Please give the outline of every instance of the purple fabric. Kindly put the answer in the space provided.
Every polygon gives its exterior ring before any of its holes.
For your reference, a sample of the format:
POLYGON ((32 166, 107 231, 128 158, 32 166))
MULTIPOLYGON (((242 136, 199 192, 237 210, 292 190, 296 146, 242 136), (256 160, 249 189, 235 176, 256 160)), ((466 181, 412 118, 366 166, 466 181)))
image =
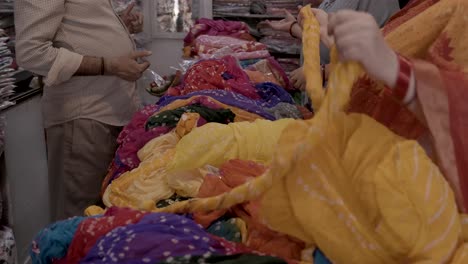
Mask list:
POLYGON ((172 214, 160 213, 155 213, 144 216, 139 223, 116 228, 104 237, 97 241, 94 247, 89 251, 87 255, 80 263, 84 264, 107 263, 126 263, 130 264, 149 263, 156 263, 163 260, 170 261, 177 257, 223 255, 229 255, 249 252, 244 247, 213 236, 209 234, 193 221, 185 217, 172 214))
POLYGON ((205 96, 210 97, 224 104, 236 107, 252 113, 257 114, 268 120, 276 120, 274 116, 266 112, 263 108, 271 108, 277 105, 278 103, 283 102, 294 104, 293 98, 280 86, 270 83, 257 84, 255 88, 261 97, 261 100, 254 100, 234 92, 222 90, 204 90, 192 93, 182 96, 167 96, 161 97, 157 104, 162 107, 163 107, 177 100, 181 100, 190 98, 194 96, 205 96))
POLYGON ((295 104, 293 99, 289 93, 285 89, 278 85, 270 82, 260 83, 255 86, 258 93, 264 102, 260 103, 262 107, 267 108, 271 108, 275 106, 280 103, 284 103, 295 104))
POLYGON ((232 21, 214 20, 205 18, 197 19, 195 26, 192 27, 187 35, 184 39, 184 46, 191 45, 194 40, 200 35, 223 36, 230 36, 238 38, 250 40, 254 40, 249 34, 249 29, 247 25, 242 22, 232 21), (250 36, 250 39, 249 39, 245 36, 250 36))

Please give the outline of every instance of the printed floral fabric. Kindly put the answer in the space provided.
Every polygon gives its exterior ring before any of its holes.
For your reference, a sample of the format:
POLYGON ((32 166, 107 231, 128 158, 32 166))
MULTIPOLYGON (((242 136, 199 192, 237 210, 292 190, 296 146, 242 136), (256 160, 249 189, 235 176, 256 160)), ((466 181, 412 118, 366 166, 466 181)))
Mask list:
POLYGON ((116 228, 100 239, 81 262, 82 264, 119 262, 120 263, 155 263, 163 261, 172 262, 178 257, 184 257, 188 260, 194 256, 199 256, 208 257, 216 255, 231 255, 252 252, 241 245, 230 242, 221 238, 215 237, 209 234, 201 227, 191 220, 183 216, 161 213, 153 213, 143 217, 140 222, 116 228))
POLYGON ((147 213, 125 208, 112 207, 107 210, 104 216, 92 218, 88 218, 80 223, 76 231, 72 242, 68 250, 66 257, 63 261, 63 263, 71 264, 78 263, 84 257, 85 257, 89 250, 95 245, 96 241, 117 227, 126 225, 138 222, 141 218, 147 214, 147 213))
POLYGON ((203 35, 216 36, 230 36, 250 41, 256 40, 249 34, 249 29, 247 25, 243 22, 231 21, 214 20, 203 18, 197 20, 194 26, 190 30, 184 40, 185 46, 189 46, 193 44, 194 40, 199 36, 203 35))
POLYGON ((253 99, 258 99, 259 97, 245 72, 241 68, 234 57, 230 56, 226 56, 221 59, 217 59, 203 60, 195 64, 188 69, 185 75, 181 86, 177 87, 173 87, 168 90, 167 94, 172 96, 183 95, 202 90, 225 90, 232 91, 253 99))
MULTIPOLYGON (((212 222, 227 213, 239 217, 246 222, 248 235, 245 244, 250 248, 269 255, 275 255, 284 259, 297 260, 301 258, 301 252, 305 246, 302 242, 282 234, 272 231, 260 222, 259 209, 259 201, 253 201, 233 207, 229 210, 221 210, 208 213, 194 213, 194 219, 199 223, 206 227, 210 226, 212 222)), ((205 176, 205 180, 200 188, 198 197, 202 198, 215 196, 228 192, 236 187, 244 184, 253 178, 261 175, 266 171, 267 167, 257 163, 249 161, 237 160, 231 160, 220 166, 220 175, 215 175, 209 174, 205 176)))
POLYGON ((66 256, 69 247, 74 237, 75 232, 82 221, 87 218, 82 217, 76 217, 57 222, 41 230, 33 240, 30 251, 30 254, 33 264, 49 264, 61 259, 66 256))

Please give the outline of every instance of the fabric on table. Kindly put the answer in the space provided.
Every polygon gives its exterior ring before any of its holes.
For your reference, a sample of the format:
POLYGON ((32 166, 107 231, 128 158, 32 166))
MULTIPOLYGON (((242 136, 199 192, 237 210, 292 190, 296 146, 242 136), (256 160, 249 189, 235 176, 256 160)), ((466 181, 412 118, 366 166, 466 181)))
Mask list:
MULTIPOLYGON (((193 96, 179 97, 177 98, 188 98, 183 100, 181 99, 166 97, 166 100, 162 101, 159 108, 153 107, 149 107, 137 114, 134 119, 123 131, 119 137, 119 142, 124 142, 117 151, 116 156, 102 185, 101 190, 102 196, 108 185, 114 180, 118 178, 123 174, 137 167, 140 163, 140 159, 138 159, 137 152, 149 141, 157 136, 156 130, 145 131, 145 122, 153 113, 157 113, 161 111, 171 110, 188 105, 198 103, 213 108, 226 108, 231 110, 236 116, 234 122, 251 121, 263 118, 259 115, 248 112, 239 107, 239 108, 224 104, 210 97, 204 96, 193 96), (130 131, 134 131, 132 134, 130 131)), ((272 118, 275 118, 267 113, 261 108, 255 105, 242 104, 242 98, 247 99, 244 97, 240 98, 238 94, 231 97, 225 96, 230 104, 243 105, 249 106, 251 111, 254 109, 261 111, 272 118), (235 100, 240 101, 237 104, 235 100)), ((175 130, 187 130, 190 125, 183 120, 181 120, 175 130)), ((212 93, 216 93, 222 91, 212 91, 212 93)), ((224 97, 218 96, 222 99, 224 97)))
POLYGON ((273 115, 274 115, 277 120, 287 118, 299 119, 303 119, 303 116, 301 112, 296 105, 291 104, 287 103, 280 103, 272 108, 268 108, 265 110, 273 115))
MULTIPOLYGON (((254 100, 233 92, 220 90, 206 90, 204 91, 195 92, 184 96, 167 96, 161 97, 157 104, 164 107, 178 100, 191 100, 199 97, 204 98, 203 100, 217 101, 223 104, 228 108, 232 110, 233 109, 229 107, 235 107, 241 109, 245 112, 247 112, 258 115, 266 119, 271 120, 275 120, 273 116, 264 111, 262 104, 267 104, 267 107, 273 107, 274 105, 262 100, 254 100)), ((235 122, 239 122, 241 120, 236 119, 235 122)), ((239 114, 235 112, 237 118, 239 114)), ((248 120, 242 120, 245 121, 250 121, 248 120)))
POLYGON ((252 70, 244 69, 244 70, 249 77, 250 80, 255 84, 266 82, 274 83, 275 84, 280 85, 279 81, 273 75, 273 74, 264 73, 256 70, 252 70))
POLYGON ((314 264, 332 264, 326 257, 318 248, 317 251, 316 249, 313 256, 314 260, 314 264))
POLYGON ((30 252, 32 263, 37 264, 49 264, 66 256, 66 255, 75 233, 80 223, 87 218, 81 217, 75 217, 66 220, 60 221, 50 225, 39 232, 32 241, 30 252))
POLYGON ((213 54, 217 50, 221 48, 228 47, 236 53, 239 52, 250 52, 255 51, 266 50, 267 48, 264 44, 254 41, 250 41, 242 40, 237 38, 225 36, 216 36, 202 35, 195 39, 194 43, 194 47, 197 54, 213 54))
POLYGON ((185 257, 188 259, 194 256, 203 256, 207 257, 215 255, 227 255, 243 253, 249 253, 249 251, 240 245, 212 236, 191 220, 182 216, 160 213, 155 213, 144 216, 138 223, 116 228, 100 239, 81 262, 82 264, 91 263, 107 263, 111 262, 126 263, 156 263, 162 261, 172 261, 177 257, 185 257))
POLYGON ((191 28, 189 32, 184 39, 184 45, 187 46, 192 45, 195 39, 201 35, 218 36, 230 36, 249 41, 253 41, 255 40, 249 33, 249 29, 246 23, 234 21, 213 20, 205 18, 201 18, 196 21, 195 25, 191 28))
POLYGON ((182 83, 179 87, 172 87, 168 90, 167 94, 172 96, 183 95, 202 90, 226 90, 238 93, 252 99, 258 99, 259 97, 249 79, 247 75, 238 64, 235 58, 231 56, 226 56, 220 59, 211 59, 199 61, 193 65, 187 70, 182 83))
POLYGON ((235 263, 242 264, 277 264, 288 263, 283 260, 275 257, 254 255, 246 254, 241 255, 221 256, 203 257, 205 256, 194 256, 188 259, 184 257, 175 258, 169 262, 170 261, 164 261, 158 263, 160 264, 172 263, 187 264, 209 263, 218 264, 237 264, 235 263))
POLYGON ((286 103, 294 104, 294 101, 290 94, 283 88, 282 87, 277 85, 278 84, 270 83, 267 82, 265 83, 256 84, 255 87, 258 93, 265 103, 262 104, 262 108, 263 107, 275 106, 281 102, 286 103))
MULTIPOLYGON (((266 173, 220 196, 186 201, 155 211, 176 212, 192 212, 224 209, 261 197, 261 216, 267 226, 279 232, 291 235, 306 243, 309 249, 316 244, 333 263, 444 263, 466 263, 468 259, 468 243, 463 239, 461 223, 453 192, 441 173, 416 142, 405 140, 371 118, 360 114, 345 114, 344 109, 349 100, 352 85, 363 72, 358 63, 337 63, 337 53, 335 49, 332 58, 334 63, 326 95, 315 117, 311 120, 291 122, 284 131, 277 146, 277 154, 266 173)), ((320 36, 318 21, 314 18, 310 6, 303 9, 304 21, 304 51, 313 50, 306 58, 305 71, 309 95, 315 89, 321 89, 313 82, 320 79, 320 68, 318 50, 320 36)))
POLYGON ((70 217, 83 215, 84 209, 90 205, 99 203, 100 199, 100 186, 106 174, 108 167, 112 160, 117 147, 116 140, 121 128, 108 125, 89 119, 78 119, 58 125, 46 128, 48 164, 50 188, 50 195, 51 221, 63 220, 70 217))
POLYGON ((197 113, 204 119, 205 123, 215 122, 224 124, 229 123, 234 121, 235 115, 231 110, 227 109, 212 109, 199 104, 194 104, 186 106, 177 109, 164 111, 150 117, 146 124, 146 128, 150 129, 154 127, 162 126, 175 127, 184 113, 197 113))
POLYGON ((215 222, 207 228, 206 229, 207 232, 211 234, 225 239, 232 242, 241 243, 242 241, 242 234, 240 229, 236 222, 236 219, 232 218, 233 219, 227 219, 225 220, 221 219, 215 222))
MULTIPOLYGON (((245 245, 252 249, 265 254, 277 256, 289 260, 300 260, 301 253, 305 246, 302 242, 283 234, 278 233, 269 229, 260 222, 259 207, 259 201, 257 200, 233 207, 229 210, 221 210, 208 213, 193 213, 194 220, 206 227, 212 225, 212 222, 229 212, 229 215, 233 215, 240 218, 246 222, 248 235, 244 242, 245 245)), ((266 171, 267 167, 250 161, 236 160, 231 160, 220 166, 220 173, 216 175, 212 174, 206 175, 197 197, 202 198, 211 197, 228 192, 234 188, 243 184, 256 177, 261 175, 266 171)))
MULTIPOLYGON (((196 197, 203 180, 203 169, 205 165, 219 166, 228 160, 236 158, 248 160, 250 159, 265 163, 270 162, 279 136, 282 130, 292 120, 284 119, 274 123, 264 120, 257 120, 251 124, 247 122, 232 123, 228 125, 210 123, 195 129, 179 141, 174 149, 155 150, 158 154, 144 161, 136 168, 123 174, 108 186, 103 196, 103 200, 106 206, 117 206, 148 210, 156 207, 155 203, 161 200, 169 198, 175 193, 185 197, 196 197), (205 148, 211 146, 216 142, 216 148, 205 148)), ((155 141, 162 140, 156 137, 155 141)))
POLYGON ((156 205, 157 208, 162 208, 170 205, 177 202, 183 201, 189 199, 189 198, 182 197, 176 194, 170 198, 158 201, 156 205))
POLYGON ((210 54, 200 53, 198 56, 202 59, 220 59, 228 55, 238 60, 244 60, 263 59, 267 58, 271 56, 268 50, 248 51, 238 51, 236 52, 229 47, 225 47, 220 49, 214 50, 211 51, 214 53, 210 54))
POLYGON ((250 66, 256 63, 262 59, 248 59, 246 60, 240 60, 239 63, 242 68, 245 69, 250 66))
MULTIPOLYGON (((167 182, 167 174, 166 165, 171 161, 174 152, 173 148, 164 148, 164 146, 158 154, 156 150, 152 151, 157 154, 152 155, 148 160, 143 160, 138 167, 123 174, 106 187, 103 197, 103 201, 106 206, 111 206, 128 207, 136 209, 142 208, 144 202, 149 202, 153 204, 161 200, 168 199, 174 195, 174 191, 167 182)), ((165 140, 160 137, 153 140, 165 140)))
POLYGON ((276 148, 276 144, 284 128, 294 121, 290 119, 283 119, 275 122, 264 120, 257 120, 253 122, 243 122, 233 123, 226 125, 211 123, 199 128, 195 129, 178 143, 175 150, 175 154, 168 167, 168 171, 173 172, 180 172, 193 170, 208 165, 218 167, 228 160, 233 159, 253 160, 262 163, 266 163, 270 162, 276 148))
POLYGON ((79 263, 81 259, 83 259, 98 240, 114 229, 118 227, 138 222, 146 213, 126 208, 110 207, 103 216, 94 218, 87 218, 80 223, 75 233, 73 240, 70 245, 66 256, 63 263, 72 264, 79 263))
POLYGON ((275 80, 277 80, 279 85, 285 89, 289 90, 294 88, 291 85, 288 77, 284 70, 281 66, 276 60, 276 59, 272 57, 268 57, 268 58, 261 60, 254 64, 248 67, 247 70, 252 70, 264 73, 265 75, 274 77, 275 80))

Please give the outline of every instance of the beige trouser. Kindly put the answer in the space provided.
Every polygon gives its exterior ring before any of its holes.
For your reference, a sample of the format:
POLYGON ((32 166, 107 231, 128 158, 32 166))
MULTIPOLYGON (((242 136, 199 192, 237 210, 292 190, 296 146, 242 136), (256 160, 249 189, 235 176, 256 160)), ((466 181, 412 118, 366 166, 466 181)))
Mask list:
POLYGON ((51 216, 52 220, 55 221, 70 217, 83 215, 83 211, 90 205, 96 204, 100 204, 100 187, 117 147, 116 140, 121 128, 108 125, 93 120, 85 119, 78 119, 69 122, 51 127, 46 129, 48 154, 50 196, 51 216))

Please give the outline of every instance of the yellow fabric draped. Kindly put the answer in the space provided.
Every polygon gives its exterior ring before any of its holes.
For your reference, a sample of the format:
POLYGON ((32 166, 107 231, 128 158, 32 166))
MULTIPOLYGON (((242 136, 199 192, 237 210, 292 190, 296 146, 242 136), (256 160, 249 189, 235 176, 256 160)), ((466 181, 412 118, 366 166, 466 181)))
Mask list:
MULTIPOLYGON (((217 210, 261 197, 261 213, 264 223, 274 230, 296 237, 307 243, 309 249, 318 246, 335 263, 468 263, 468 246, 465 242, 462 217, 458 212, 452 191, 439 170, 416 142, 405 140, 397 136, 371 118, 358 114, 346 115, 343 110, 348 100, 353 83, 362 73, 361 67, 354 63, 335 63, 329 82, 328 93, 324 95, 319 84, 320 74, 318 63, 319 26, 309 7, 303 9, 305 22, 304 36, 305 72, 308 83, 307 90, 315 105, 320 107, 314 119, 307 121, 291 121, 282 132, 269 170, 263 175, 219 196, 182 202, 154 211, 180 213, 217 210)), ((336 62, 336 54, 332 54, 332 59, 336 62)), ((202 161, 209 164, 210 160, 206 159, 202 161)))

